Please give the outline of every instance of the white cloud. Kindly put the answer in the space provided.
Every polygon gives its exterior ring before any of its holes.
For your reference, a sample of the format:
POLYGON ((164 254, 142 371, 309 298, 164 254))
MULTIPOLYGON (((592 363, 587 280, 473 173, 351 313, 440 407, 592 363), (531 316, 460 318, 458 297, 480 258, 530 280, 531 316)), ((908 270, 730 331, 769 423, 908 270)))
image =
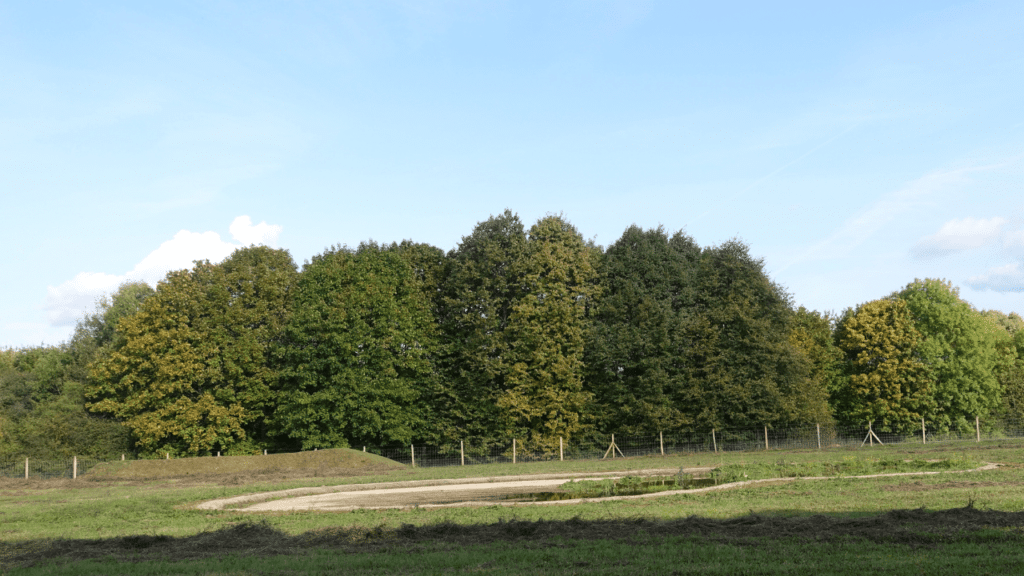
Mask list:
POLYGON ((1016 254, 1021 257, 1024 257, 1024 229, 1006 233, 1003 237, 1003 247, 1008 251, 1016 254))
POLYGON ((44 308, 48 313, 48 319, 51 326, 71 326, 85 313, 91 310, 100 297, 113 292, 123 283, 133 281, 143 281, 154 287, 170 271, 190 268, 196 260, 222 261, 238 248, 254 244, 274 245, 283 227, 262 222, 254 226, 248 216, 238 216, 228 228, 237 244, 225 241, 215 232, 192 232, 182 229, 170 240, 164 242, 144 258, 130 271, 121 275, 90 272, 83 272, 56 287, 48 287, 44 308))
POLYGON ((991 269, 984 274, 968 279, 967 284, 975 289, 982 290, 991 290, 999 292, 1024 292, 1024 267, 1019 263, 1014 263, 991 269))
POLYGON ((266 221, 254 226, 249 216, 239 216, 230 225, 229 230, 233 237, 244 245, 256 244, 259 245, 276 246, 276 240, 282 229, 280 225, 268 225, 266 221))
POLYGON ((928 258, 942 256, 962 251, 976 249, 998 242, 1002 232, 1002 228, 1007 222, 1006 218, 996 217, 986 220, 967 217, 959 220, 955 219, 945 223, 936 234, 924 238, 915 245, 912 250, 913 255, 919 258, 928 258))

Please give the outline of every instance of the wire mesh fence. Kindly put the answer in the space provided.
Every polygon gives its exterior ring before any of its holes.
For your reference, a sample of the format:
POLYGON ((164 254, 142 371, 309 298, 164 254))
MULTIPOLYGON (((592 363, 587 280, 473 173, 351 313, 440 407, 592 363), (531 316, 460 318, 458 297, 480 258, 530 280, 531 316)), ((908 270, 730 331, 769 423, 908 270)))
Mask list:
MULTIPOLYGON (((865 446, 908 444, 924 444, 1024 438, 1024 420, 979 420, 955 430, 939 430, 924 421, 920 430, 888 431, 875 429, 869 424, 862 426, 815 425, 797 428, 774 429, 766 427, 684 433, 660 433, 652 435, 619 435, 594 433, 570 439, 547 439, 542 443, 513 439, 505 441, 467 439, 434 446, 423 445, 359 446, 352 447, 414 467, 433 467, 547 461, 564 461, 720 452, 811 449, 824 450, 865 446)), ((73 457, 60 459, 0 459, 0 478, 71 478, 84 475, 103 460, 73 457)))

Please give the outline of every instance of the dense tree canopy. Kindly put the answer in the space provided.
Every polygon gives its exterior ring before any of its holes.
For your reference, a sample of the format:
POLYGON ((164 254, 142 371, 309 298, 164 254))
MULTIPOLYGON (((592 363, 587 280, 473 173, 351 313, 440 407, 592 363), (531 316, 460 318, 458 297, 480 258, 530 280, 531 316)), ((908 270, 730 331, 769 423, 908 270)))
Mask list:
POLYGON ((214 450, 247 452, 255 450, 265 434, 265 418, 274 405, 277 376, 269 354, 289 316, 288 295, 296 279, 296 267, 286 251, 260 247, 241 248, 219 265, 199 261, 192 269, 169 273, 154 295, 144 300, 137 313, 120 321, 116 329, 124 344, 94 364, 88 396, 94 400, 90 409, 120 418, 138 439, 138 446, 145 453, 207 454, 214 450))
POLYGON ((841 422, 852 424, 871 422, 880 430, 906 430, 919 426, 921 418, 933 413, 935 404, 927 367, 921 357, 921 335, 915 327, 908 305, 904 300, 890 297, 865 303, 854 309, 848 309, 840 319, 836 328, 836 344, 845 355, 846 376, 843 387, 833 391, 833 404, 841 422))
POLYGON ((763 268, 763 261, 751 257, 746 246, 736 240, 704 249, 700 257, 692 311, 685 327, 685 347, 680 354, 686 368, 688 386, 683 399, 693 417, 693 425, 698 428, 736 428, 767 424, 777 426, 812 422, 825 406, 811 405, 806 394, 809 369, 807 358, 791 344, 788 337, 793 315, 789 294, 769 279, 763 268))
POLYGON ((528 228, 509 210, 480 222, 449 252, 410 240, 384 245, 365 243, 355 249, 330 247, 297 270, 288 252, 260 246, 242 247, 221 263, 198 262, 190 269, 170 272, 155 290, 142 283, 124 284, 81 320, 68 343, 0 352, 0 457, 73 455, 111 457, 130 449, 143 456, 227 453, 468 440, 476 446, 518 440, 525 451, 556 451, 559 439, 573 441, 606 433, 647 434, 837 423, 897 431, 916 430, 923 417, 931 430, 966 429, 976 417, 1024 417, 1024 322, 1018 314, 973 310, 947 281, 917 280, 891 295, 847 310, 840 316, 794 307, 791 297, 740 240, 703 248, 684 233, 631 226, 606 250, 589 243, 563 216, 545 216, 528 228))
POLYGON ((526 232, 519 218, 507 210, 502 214, 480 223, 448 256, 448 271, 442 299, 440 318, 447 353, 442 367, 448 393, 442 410, 451 422, 451 428, 459 434, 480 437, 505 437, 514 429, 514 420, 508 412, 497 407, 498 398, 511 386, 508 381, 509 359, 514 342, 507 330, 516 305, 526 292, 525 275, 528 253, 526 232))
POLYGON ((586 349, 587 374, 590 386, 596 397, 596 417, 605 427, 630 433, 647 433, 684 428, 694 423, 682 396, 687 387, 687 372, 681 360, 682 352, 687 349, 684 328, 693 315, 695 285, 700 249, 691 239, 680 232, 670 238, 662 228, 645 231, 632 225, 604 254, 600 266, 600 283, 604 290, 595 306, 586 349))
POLYGON ((592 253, 577 230, 559 216, 547 216, 529 230, 526 256, 519 263, 520 296, 515 299, 505 332, 512 343, 503 360, 505 387, 498 396, 496 406, 508 414, 514 437, 524 438, 531 446, 546 450, 557 450, 559 437, 570 438, 583 429, 582 414, 590 396, 584 389, 582 375, 587 306, 597 289, 592 253))
POLYGON ((432 362, 438 347, 438 333, 426 295, 414 269, 399 251, 383 249, 373 244, 365 244, 355 251, 343 248, 331 248, 305 266, 294 295, 294 314, 286 330, 281 351, 283 366, 280 401, 274 420, 278 432, 307 449, 365 444, 376 445, 438 437, 432 408, 438 385, 432 362))
POLYGON ((916 329, 922 336, 919 352, 926 369, 934 405, 928 419, 938 428, 967 430, 973 427, 975 417, 986 417, 1000 405, 1000 389, 996 376, 996 369, 999 359, 990 322, 959 298, 958 291, 950 283, 932 279, 913 281, 896 295, 905 302, 916 329))

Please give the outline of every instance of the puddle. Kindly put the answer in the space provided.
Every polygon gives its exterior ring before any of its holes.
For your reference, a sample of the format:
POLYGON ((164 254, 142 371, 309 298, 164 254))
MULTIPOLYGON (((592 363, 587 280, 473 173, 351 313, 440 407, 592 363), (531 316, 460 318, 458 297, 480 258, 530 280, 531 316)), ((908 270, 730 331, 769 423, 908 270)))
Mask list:
POLYGON ((590 482, 591 486, 583 482, 563 490, 542 492, 506 494, 495 499, 503 501, 528 502, 539 502, 589 498, 598 498, 614 496, 631 496, 671 490, 690 489, 714 486, 717 482, 711 478, 698 478, 684 477, 681 485, 676 476, 661 477, 645 478, 642 482, 632 481, 616 481, 590 482))

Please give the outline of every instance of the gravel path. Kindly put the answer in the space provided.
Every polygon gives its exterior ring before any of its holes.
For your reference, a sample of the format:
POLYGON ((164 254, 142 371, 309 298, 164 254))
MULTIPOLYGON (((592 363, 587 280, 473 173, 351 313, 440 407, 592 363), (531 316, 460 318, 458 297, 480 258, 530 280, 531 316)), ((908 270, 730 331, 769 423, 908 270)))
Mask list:
MULTIPOLYGON (((359 509, 398 509, 412 507, 428 508, 489 506, 559 505, 606 501, 643 499, 681 494, 697 494, 759 484, 836 479, 836 477, 779 478, 744 481, 697 489, 665 491, 632 496, 619 496, 539 502, 501 501, 500 497, 509 495, 551 491, 569 480, 593 480, 614 479, 628 476, 674 475, 679 469, 671 468, 603 473, 581 474, 558 474, 384 483, 295 489, 263 493, 209 501, 196 505, 198 509, 217 510, 229 508, 249 512, 290 511, 349 511, 359 509)), ((895 473, 840 477, 846 479, 863 479, 885 477, 914 476, 970 472, 995 469, 999 464, 988 464, 974 470, 895 473)), ((712 467, 686 468, 685 473, 705 476, 712 467)))

